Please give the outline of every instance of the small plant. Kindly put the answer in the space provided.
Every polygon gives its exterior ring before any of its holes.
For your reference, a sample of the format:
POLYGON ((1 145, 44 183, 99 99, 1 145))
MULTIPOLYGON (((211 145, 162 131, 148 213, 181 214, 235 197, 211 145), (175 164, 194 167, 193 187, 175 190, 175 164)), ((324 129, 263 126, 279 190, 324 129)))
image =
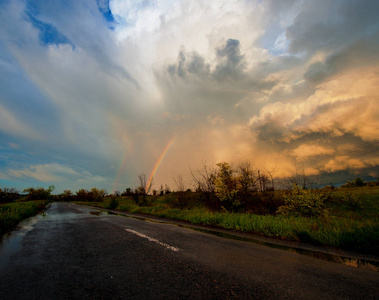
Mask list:
POLYGON ((112 195, 114 196, 111 196, 110 200, 107 206, 108 209, 116 209, 118 207, 119 203, 117 199, 116 200, 116 196, 112 195))
POLYGON ((284 205, 279 207, 277 213, 280 215, 286 216, 290 215, 295 216, 303 216, 307 217, 322 216, 328 214, 324 207, 325 197, 322 193, 316 193, 310 189, 306 189, 302 188, 295 184, 289 194, 284 196, 284 205))
POLYGON ((362 209, 363 205, 363 200, 365 196, 365 194, 363 193, 355 194, 351 192, 346 192, 344 195, 343 199, 348 206, 352 209, 354 210, 358 210, 362 209))

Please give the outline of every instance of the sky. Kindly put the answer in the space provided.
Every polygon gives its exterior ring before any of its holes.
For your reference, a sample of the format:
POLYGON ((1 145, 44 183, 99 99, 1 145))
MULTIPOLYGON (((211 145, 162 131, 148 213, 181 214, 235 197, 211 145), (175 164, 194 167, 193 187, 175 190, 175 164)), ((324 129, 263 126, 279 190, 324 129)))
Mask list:
POLYGON ((166 183, 175 190, 173 178, 181 174, 191 188, 191 170, 199 170, 206 161, 208 166, 225 160, 234 166, 247 161, 256 169, 268 170, 278 177, 289 176, 299 171, 327 183, 340 183, 359 176, 369 180, 379 176, 379 0, 197 0, 134 1, 124 0, 0 0, 0 187, 14 187, 18 189, 55 185, 57 194, 67 189, 73 191, 94 187, 105 188, 109 193, 137 187, 139 174, 152 175, 155 189, 166 183))

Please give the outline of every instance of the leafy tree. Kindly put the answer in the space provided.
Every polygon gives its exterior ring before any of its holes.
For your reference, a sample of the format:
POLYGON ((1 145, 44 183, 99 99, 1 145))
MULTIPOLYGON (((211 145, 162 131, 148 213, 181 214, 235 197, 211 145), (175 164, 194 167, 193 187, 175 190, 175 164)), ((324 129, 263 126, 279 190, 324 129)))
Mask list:
POLYGON ((93 199, 92 195, 89 191, 84 189, 80 189, 80 190, 76 192, 76 199, 79 201, 93 201, 93 199))
POLYGON ((131 188, 127 187, 129 188, 124 189, 126 190, 120 195, 125 196, 132 196, 133 192, 131 188))
POLYGON ((364 181, 359 177, 357 177, 354 182, 355 185, 358 186, 363 186, 364 185, 364 181))
POLYGON ((72 201, 74 197, 74 196, 70 190, 64 190, 62 194, 60 195, 60 199, 63 201, 72 201))
POLYGON ((220 200, 223 207, 228 210, 234 210, 238 208, 241 204, 238 194, 239 190, 241 189, 241 185, 237 178, 233 175, 233 171, 230 165, 226 162, 221 162, 215 165, 219 167, 214 184, 215 182, 215 193, 218 199, 220 200))
POLYGON ((19 198, 20 197, 19 192, 17 189, 13 188, 6 188, 6 187, 2 189, 0 187, 0 203, 4 203, 13 202, 19 198))
POLYGON ((259 188, 257 186, 258 180, 257 176, 251 167, 250 163, 244 162, 239 165, 236 171, 237 175, 238 185, 238 196, 240 200, 242 205, 251 204, 252 200, 256 200, 259 198, 257 193, 259 188))
POLYGON ((104 198, 106 194, 106 191, 104 189, 100 189, 93 187, 91 190, 92 197, 93 201, 99 202, 103 202, 104 198))
POLYGON ((47 190, 41 187, 37 188, 33 188, 33 187, 23 190, 24 193, 28 193, 26 197, 26 200, 30 201, 35 200, 46 200, 50 199, 51 194, 55 187, 54 185, 50 185, 47 190))

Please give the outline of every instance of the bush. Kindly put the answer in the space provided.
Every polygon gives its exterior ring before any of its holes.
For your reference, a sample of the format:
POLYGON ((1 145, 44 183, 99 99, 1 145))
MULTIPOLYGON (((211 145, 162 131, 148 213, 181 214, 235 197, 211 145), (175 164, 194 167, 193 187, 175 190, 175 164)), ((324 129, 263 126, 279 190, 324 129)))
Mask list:
POLYGON ((19 191, 14 188, 3 188, 5 189, 0 189, 0 203, 6 203, 13 202, 19 198, 19 191))
POLYGON ((277 214, 286 216, 290 215, 295 216, 306 216, 304 217, 322 216, 328 212, 324 209, 325 195, 321 194, 309 189, 305 189, 298 186, 299 185, 294 185, 292 189, 289 194, 284 196, 284 205, 279 207, 277 214))
POLYGON ((63 193, 58 196, 56 200, 63 201, 70 201, 74 200, 74 196, 70 190, 64 190, 63 193))
POLYGON ((96 188, 94 188, 96 187, 92 188, 90 193, 92 193, 93 200, 97 202, 101 202, 103 201, 106 194, 105 190, 96 188))
POLYGON ((359 177, 355 179, 354 184, 357 186, 363 186, 364 184, 363 180, 359 177))
POLYGON ((344 202, 354 211, 355 211, 359 210, 363 208, 363 201, 365 197, 365 195, 366 194, 362 193, 355 194, 351 192, 346 192, 343 197, 344 202))
POLYGON ((110 209, 116 209, 118 207, 119 203, 115 196, 112 196, 110 200, 107 205, 107 208, 110 209))
POLYGON ((103 202, 106 193, 105 191, 101 189, 93 188, 89 191, 82 189, 76 192, 76 199, 79 201, 84 201, 93 202, 91 201, 99 202, 103 202))
POLYGON ((215 187, 215 193, 217 197, 221 202, 223 207, 227 210, 233 210, 231 211, 237 210, 240 205, 241 207, 241 202, 238 196, 239 189, 240 185, 237 179, 234 175, 233 169, 229 165, 227 162, 223 162, 216 164, 219 168, 219 170, 214 181, 215 187))
POLYGON ((29 188, 24 190, 23 192, 27 192, 26 200, 28 201, 39 200, 48 200, 51 198, 51 194, 55 187, 54 185, 50 185, 48 189, 45 189, 41 187, 37 188, 29 188))

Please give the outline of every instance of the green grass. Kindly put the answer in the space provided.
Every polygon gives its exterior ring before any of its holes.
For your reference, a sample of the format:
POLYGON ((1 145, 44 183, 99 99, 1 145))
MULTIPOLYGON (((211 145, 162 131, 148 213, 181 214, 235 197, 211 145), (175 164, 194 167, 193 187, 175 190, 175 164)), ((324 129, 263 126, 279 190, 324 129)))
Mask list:
MULTIPOLYGON (((327 203, 326 207, 328 214, 321 217, 305 217, 262 215, 246 213, 212 212, 198 202, 189 209, 179 209, 172 205, 176 198, 173 194, 157 197, 150 197, 150 204, 146 206, 136 206, 130 197, 118 197, 118 210, 133 213, 147 214, 169 219, 186 221, 193 224, 213 226, 237 231, 254 233, 277 238, 304 242, 373 254, 377 254, 379 250, 379 188, 356 188, 354 189, 339 189, 333 193, 327 203)), ((102 203, 96 203, 80 202, 83 204, 106 208, 109 200, 106 200, 102 203)))
POLYGON ((44 208, 46 207, 46 201, 40 200, 41 201, 36 201, 20 202, 4 204, 0 205, 0 237, 9 230, 13 228, 21 221, 36 214, 44 208))

